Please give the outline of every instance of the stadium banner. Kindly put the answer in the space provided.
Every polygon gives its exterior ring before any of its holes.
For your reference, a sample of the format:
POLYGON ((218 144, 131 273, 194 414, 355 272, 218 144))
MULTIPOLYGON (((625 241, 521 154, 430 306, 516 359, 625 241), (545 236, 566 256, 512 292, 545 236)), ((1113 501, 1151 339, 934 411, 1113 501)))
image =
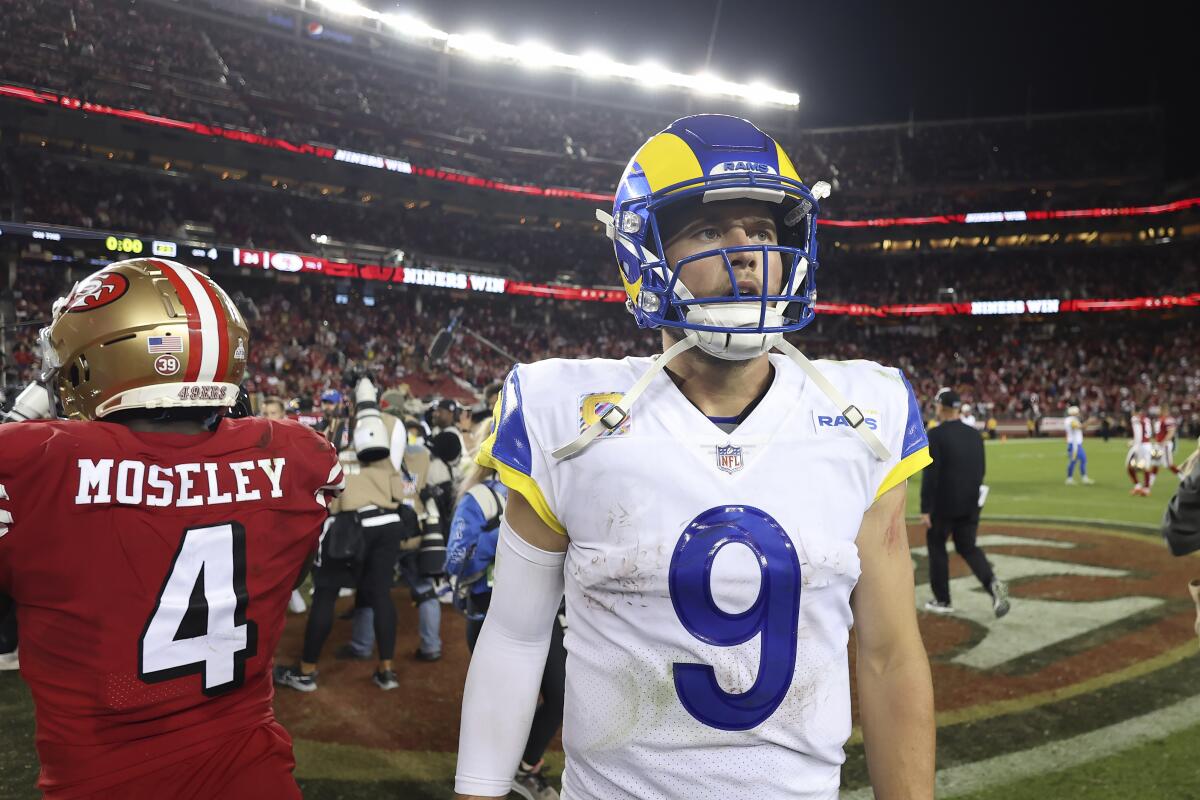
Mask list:
MULTIPOLYGON (((51 105, 92 114, 113 116, 135 122, 166 127, 208 137, 214 137, 367 167, 505 193, 561 199, 571 199, 610 204, 614 199, 613 194, 592 192, 564 187, 548 187, 504 182, 444 168, 415 165, 405 159, 354 151, 316 143, 296 143, 243 130, 174 119, 137 110, 121 109, 29 87, 0 83, 0 96, 43 105, 51 105)), ((1152 206, 1063 210, 1015 210, 855 220, 841 220, 822 217, 817 220, 819 225, 844 228, 904 227, 1136 216, 1167 214, 1200 206, 1200 196, 1152 206)), ((314 38, 343 36, 317 23, 309 23, 306 34, 314 38)))
MULTIPOLYGON (((82 262, 99 268, 113 261, 144 256, 177 259, 189 265, 205 269, 213 267, 252 269, 291 275, 318 275, 489 294, 522 295, 568 301, 625 303, 626 291, 613 287, 592 287, 515 281, 502 276, 400 264, 393 265, 361 264, 311 254, 166 239, 92 229, 0 221, 0 246, 6 241, 20 241, 28 254, 70 263, 82 262), (55 246, 87 255, 82 256, 55 254, 45 251, 55 246)), ((814 307, 820 313, 844 316, 902 318, 961 315, 978 316, 1043 315, 1071 312, 1146 311, 1200 306, 1200 292, 1187 295, 1108 299, 1012 299, 948 303, 871 305, 817 302, 814 307)))
POLYGON ((1050 433, 1057 434, 1066 432, 1066 417, 1047 417, 1045 416, 1040 418, 1039 425, 1040 432, 1049 434, 1050 433))

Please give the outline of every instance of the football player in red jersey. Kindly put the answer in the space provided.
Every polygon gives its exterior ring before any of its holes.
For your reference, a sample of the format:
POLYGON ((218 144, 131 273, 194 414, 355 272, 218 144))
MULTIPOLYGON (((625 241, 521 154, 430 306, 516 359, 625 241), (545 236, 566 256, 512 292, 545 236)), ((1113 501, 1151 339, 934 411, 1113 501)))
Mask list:
MULTIPOLYGON (((273 717, 271 664, 289 596, 316 547, 329 493, 339 491, 343 476, 333 449, 320 435, 296 423, 222 416, 236 401, 250 341, 246 325, 227 294, 207 276, 173 261, 140 259, 113 264, 81 281, 55 308, 52 323, 42 333, 47 385, 56 397, 42 403, 43 414, 56 401, 66 419, 0 425, 0 593, 14 599, 21 633, 21 671, 35 698, 40 784, 46 798, 254 798, 299 798, 290 738, 273 717)), ((22 395, 26 418, 37 405, 35 389, 22 395)))
POLYGON ((1130 495, 1148 497, 1151 490, 1151 464, 1153 456, 1153 434, 1152 415, 1137 409, 1130 415, 1132 443, 1126 457, 1127 470, 1134 485, 1130 495), (1144 479, 1139 479, 1139 472, 1143 475, 1144 479))
POLYGON ((1178 427, 1178 419, 1172 414, 1170 406, 1164 406, 1153 423, 1154 433, 1154 440, 1159 448, 1158 457, 1152 469, 1154 475, 1160 466, 1168 468, 1178 478, 1182 480, 1179 466, 1175 465, 1174 456, 1175 440, 1178 427))

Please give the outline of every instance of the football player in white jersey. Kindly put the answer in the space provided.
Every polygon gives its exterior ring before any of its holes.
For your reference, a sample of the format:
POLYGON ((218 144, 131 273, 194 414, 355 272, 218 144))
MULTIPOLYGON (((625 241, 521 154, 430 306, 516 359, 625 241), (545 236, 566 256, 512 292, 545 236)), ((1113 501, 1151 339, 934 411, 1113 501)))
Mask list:
POLYGON ((1074 470, 1078 464, 1082 483, 1088 485, 1095 483, 1087 474, 1087 460, 1083 438, 1083 424, 1081 420, 1081 412, 1079 407, 1073 405, 1068 408, 1064 427, 1066 436, 1068 461, 1066 485, 1075 485, 1074 470))
POLYGON ((851 719, 847 646, 851 626, 857 636, 857 693, 871 780, 878 798, 933 798, 935 736, 931 677, 917 622, 905 517, 905 480, 931 462, 919 408, 902 373, 871 362, 810 362, 782 336, 810 322, 815 298, 817 208, 829 185, 804 186, 781 147, 753 125, 736 117, 700 115, 677 121, 642 145, 622 176, 612 215, 598 212, 613 240, 631 311, 641 327, 662 328, 664 353, 654 358, 550 360, 513 368, 479 457, 512 489, 500 534, 492 604, 473 657, 464 693, 456 790, 462 799, 507 795, 534 708, 554 615, 565 586, 568 613, 563 795, 568 800, 702 800, 753 795, 776 799, 836 799, 851 719))

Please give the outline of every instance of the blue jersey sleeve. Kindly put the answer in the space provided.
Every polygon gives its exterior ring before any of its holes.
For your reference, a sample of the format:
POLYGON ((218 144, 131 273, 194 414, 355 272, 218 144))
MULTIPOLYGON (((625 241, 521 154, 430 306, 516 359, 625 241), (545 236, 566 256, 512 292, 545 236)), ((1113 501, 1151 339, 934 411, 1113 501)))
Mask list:
POLYGON ((875 494, 876 499, 922 470, 932 462, 929 452, 929 446, 919 404, 912 387, 903 373, 899 371, 899 377, 903 387, 903 394, 897 392, 892 407, 894 416, 903 420, 903 427, 896 426, 886 442, 892 457, 883 465, 886 470, 875 494))
POLYGON ((527 407, 522 394, 521 374, 519 365, 509 373, 493 414, 492 430, 481 446, 476 460, 480 465, 494 469, 505 486, 520 493, 547 526, 561 534, 566 534, 566 528, 559 520, 548 499, 552 494, 548 489, 550 476, 545 453, 533 433, 527 417, 527 407))

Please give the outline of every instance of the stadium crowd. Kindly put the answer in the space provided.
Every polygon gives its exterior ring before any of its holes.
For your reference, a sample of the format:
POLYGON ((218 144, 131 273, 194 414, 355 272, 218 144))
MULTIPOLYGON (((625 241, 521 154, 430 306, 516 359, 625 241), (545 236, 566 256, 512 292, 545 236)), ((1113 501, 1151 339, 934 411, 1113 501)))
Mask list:
MULTIPOLYGON (((287 32, 243 9, 188 7, 122 0, 9 0, 0 19, 0 81, 54 90, 89 100, 300 141, 317 141, 501 179, 610 191, 622 167, 621 158, 677 114, 607 106, 561 93, 536 94, 431 72, 427 56, 358 32, 360 47, 306 37, 295 13, 287 32)), ((503 208, 472 212, 400 195, 415 188, 398 180, 396 193, 368 198, 350 189, 285 183, 259 176, 186 169, 61 142, 17 146, 8 140, 0 151, 0 217, 303 252, 322 252, 317 238, 405 251, 407 265, 456 263, 514 278, 596 285, 617 284, 608 247, 594 224, 508 215, 503 208)), ((806 176, 831 178, 837 190, 822 210, 830 218, 1132 204, 1162 200, 1162 118, 1148 111, 802 132, 780 115, 768 120, 806 176)), ((257 332, 250 379, 255 390, 295 398, 317 396, 350 364, 368 364, 392 384, 407 384, 414 397, 456 396, 465 399, 504 374, 510 360, 463 333, 442 364, 426 364, 425 349, 456 308, 464 307, 463 324, 523 360, 555 355, 617 355, 654 349, 654 336, 634 333, 621 306, 478 297, 394 287, 381 290, 376 307, 339 308, 332 282, 314 281, 295 286, 236 280, 234 287, 257 332)), ((1077 401, 1118 415, 1153 399, 1180 407, 1194 398, 1197 380, 1186 344, 1191 335, 1151 336, 1144 316, 1074 315, 1047 322, 939 320, 938 326, 823 317, 802 339, 814 355, 873 358, 903 365, 923 396, 949 383, 1002 418, 1077 401), (1178 358, 1184 369, 1158 376, 1152 365, 1178 358), (940 338, 949 326, 963 329, 952 350, 940 338)), ((1200 260, 1189 246, 931 252, 870 255, 837 251, 837 233, 823 239, 820 299, 827 302, 881 304, 1042 297, 1126 297, 1192 292, 1200 277, 1200 260)), ((22 266, 10 303, 19 322, 40 316, 63 288, 61 270, 22 266)), ((35 362, 32 326, 11 332, 5 354, 9 382, 28 380, 35 362)))
MULTIPOLYGON (((475 268, 532 281, 565 281, 584 285, 618 285, 609 248, 596 224, 518 218, 498 209, 494 215, 466 213, 401 198, 378 197, 366 203, 303 189, 288 189, 217 177, 207 172, 179 173, 60 154, 38 148, 16 150, 0 163, 0 207, 0 216, 13 219, 255 247, 321 253, 315 237, 403 250, 416 265, 424 260, 472 262, 475 268)), ((820 296, 823 301, 877 305, 951 300, 964 301, 1018 297, 1103 298, 1189 293, 1200 283, 1200 260, 1194 250, 1146 247, 1112 249, 1051 247, 1040 250, 990 252, 985 248, 921 254, 849 254, 835 249, 836 229, 823 238, 820 296)))
POLYGON ((606 247, 597 245, 600 234, 595 224, 555 226, 552 221, 523 225, 518 217, 507 215, 494 217, 446 212, 436 206, 400 198, 379 198, 363 203, 320 194, 220 178, 208 173, 175 173, 75 158, 42 157, 13 157, 0 161, 0 171, 17 190, 0 197, 0 214, 12 210, 7 218, 187 239, 201 239, 245 247, 264 247, 310 253, 321 251, 313 237, 323 235, 338 241, 400 249, 418 258, 464 259, 493 265, 493 272, 547 281, 567 271, 580 284, 613 283, 606 247), (73 186, 71 193, 58 190, 60 186, 73 186))
MULTIPOLYGON (((629 152, 683 111, 679 109, 641 110, 578 101, 566 89, 554 96, 521 92, 513 86, 480 85, 428 73, 430 58, 399 59, 404 47, 359 33, 361 44, 309 40, 259 20, 233 19, 220 7, 221 16, 127 0, 10 0, 0 18, 0 81, 48 89, 95 102, 300 141, 315 141, 504 180, 608 191, 629 152)), ((1154 111, 875 127, 869 129, 799 131, 783 120, 766 127, 781 137, 804 176, 829 178, 846 195, 840 206, 845 214, 924 214, 991 209, 1000 202, 1022 208, 1094 206, 1161 196, 1162 120, 1154 111)))
MULTIPOLYGON (((249 391, 311 402, 329 387, 338 388, 348 367, 368 367, 386 387, 399 387, 421 403, 447 396, 475 406, 484 387, 504 377, 513 362, 552 357, 618 357, 656 352, 656 334, 638 330, 621 305, 479 295, 400 286, 382 288, 371 308, 355 293, 340 306, 334 281, 318 279, 295 285, 227 277, 222 280, 248 318, 254 337, 248 369, 249 391), (448 325, 454 314, 461 322, 454 345, 440 362, 430 363, 426 357, 436 334, 448 325), (512 357, 503 356, 470 334, 492 341, 512 357)), ((1120 424, 1132 412, 1156 405, 1172 408, 1184 421, 1182 435, 1200 434, 1200 362, 1195 358, 1196 322, 1149 312, 1064 315, 1037 319, 941 317, 895 324, 821 314, 795 341, 812 357, 871 359, 903 368, 921 399, 931 401, 939 387, 951 385, 982 412, 1004 421, 1055 414, 1076 402, 1090 415, 1107 414, 1120 424)), ((54 298, 67 289, 60 266, 22 266, 14 293, 17 322, 42 320, 54 298)), ((7 382, 18 387, 33 378, 37 364, 35 326, 28 326, 9 336, 7 382)))

